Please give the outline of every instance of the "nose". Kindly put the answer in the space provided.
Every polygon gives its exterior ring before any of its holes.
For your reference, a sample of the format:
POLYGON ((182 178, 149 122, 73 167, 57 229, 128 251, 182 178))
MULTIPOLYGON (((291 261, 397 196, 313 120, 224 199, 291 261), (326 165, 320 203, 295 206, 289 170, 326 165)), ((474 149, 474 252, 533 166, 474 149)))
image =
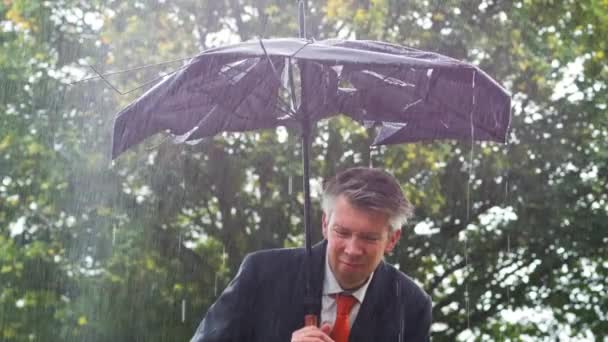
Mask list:
POLYGON ((358 256, 363 255, 363 250, 360 243, 357 239, 356 237, 352 236, 351 238, 346 241, 346 243, 344 251, 347 255, 352 256, 358 256))

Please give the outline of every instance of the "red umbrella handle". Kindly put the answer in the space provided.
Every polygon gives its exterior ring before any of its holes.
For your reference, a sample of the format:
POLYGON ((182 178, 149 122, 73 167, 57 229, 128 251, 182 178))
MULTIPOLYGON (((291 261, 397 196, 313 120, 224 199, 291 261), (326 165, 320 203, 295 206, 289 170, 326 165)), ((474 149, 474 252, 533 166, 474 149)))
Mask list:
POLYGON ((313 314, 309 314, 304 316, 304 322, 305 326, 318 326, 318 323, 317 316, 313 314))

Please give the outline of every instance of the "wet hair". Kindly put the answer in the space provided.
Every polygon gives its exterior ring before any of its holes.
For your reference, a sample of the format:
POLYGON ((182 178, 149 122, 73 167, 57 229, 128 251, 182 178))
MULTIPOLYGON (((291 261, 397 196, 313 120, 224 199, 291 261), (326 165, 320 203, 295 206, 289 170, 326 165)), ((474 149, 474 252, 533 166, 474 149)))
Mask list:
POLYGON ((337 174, 324 182, 322 197, 322 209, 327 216, 331 216, 336 200, 339 196, 345 196, 351 205, 357 208, 379 212, 387 214, 391 231, 392 230, 400 229, 413 214, 413 206, 405 197, 398 182, 393 175, 383 170, 376 168, 355 167, 357 168, 350 168, 337 174))

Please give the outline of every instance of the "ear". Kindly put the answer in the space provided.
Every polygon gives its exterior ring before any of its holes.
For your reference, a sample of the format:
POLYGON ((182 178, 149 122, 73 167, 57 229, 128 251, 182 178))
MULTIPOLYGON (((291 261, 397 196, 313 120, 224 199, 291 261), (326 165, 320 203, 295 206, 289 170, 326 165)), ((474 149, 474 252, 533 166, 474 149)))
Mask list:
POLYGON ((392 232, 389 232, 388 242, 385 249, 385 253, 389 253, 393 250, 400 238, 401 234, 401 229, 397 229, 392 232))
POLYGON ((324 212, 322 215, 322 233, 324 238, 327 239, 328 237, 328 218, 326 214, 324 212))

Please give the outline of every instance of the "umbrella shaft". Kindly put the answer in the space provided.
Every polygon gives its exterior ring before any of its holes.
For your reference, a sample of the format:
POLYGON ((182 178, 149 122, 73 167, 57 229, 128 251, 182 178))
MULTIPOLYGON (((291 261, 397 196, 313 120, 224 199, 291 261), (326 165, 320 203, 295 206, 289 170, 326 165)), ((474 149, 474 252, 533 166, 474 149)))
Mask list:
POLYGON ((303 173, 304 203, 304 217, 305 237, 306 263, 306 276, 305 301, 307 304, 306 313, 311 315, 314 311, 314 300, 312 292, 311 280, 312 276, 312 233, 310 216, 311 218, 310 179, 310 167, 309 163, 310 159, 311 131, 311 124, 307 115, 303 115, 301 122, 302 128, 302 145, 303 173))
POLYGON ((306 118, 302 120, 302 148, 303 168, 304 166, 303 175, 304 203, 304 215, 305 237, 305 246, 308 254, 311 254, 312 238, 312 233, 310 225, 310 212, 311 208, 310 189, 310 146, 311 126, 309 120, 306 118))

